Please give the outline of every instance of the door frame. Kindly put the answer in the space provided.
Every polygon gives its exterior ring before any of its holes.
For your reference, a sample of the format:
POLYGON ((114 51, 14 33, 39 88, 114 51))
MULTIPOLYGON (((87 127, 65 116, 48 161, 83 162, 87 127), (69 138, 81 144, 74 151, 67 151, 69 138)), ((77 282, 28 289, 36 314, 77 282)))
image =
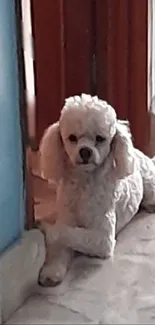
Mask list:
POLYGON ((18 67, 19 89, 19 97, 20 119, 21 131, 22 139, 23 161, 23 185, 24 183, 23 195, 25 198, 25 227, 27 230, 32 228, 34 225, 34 213, 33 190, 32 168, 31 147, 31 138, 29 137, 28 118, 28 104, 26 98, 26 90, 25 67, 24 58, 23 45, 22 22, 22 12, 21 1, 15 0, 16 25, 17 43, 17 51, 18 67))

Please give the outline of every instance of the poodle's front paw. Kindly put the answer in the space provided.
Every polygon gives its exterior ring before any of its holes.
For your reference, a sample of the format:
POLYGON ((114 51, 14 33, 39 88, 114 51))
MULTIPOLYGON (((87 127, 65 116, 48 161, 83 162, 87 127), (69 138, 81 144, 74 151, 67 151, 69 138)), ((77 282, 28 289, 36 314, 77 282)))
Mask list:
POLYGON ((63 280, 67 272, 67 267, 64 266, 66 265, 61 264, 57 265, 51 264, 53 265, 47 265, 45 264, 41 270, 39 276, 39 281, 38 279, 39 285, 40 285, 44 287, 54 287, 60 284, 63 280))

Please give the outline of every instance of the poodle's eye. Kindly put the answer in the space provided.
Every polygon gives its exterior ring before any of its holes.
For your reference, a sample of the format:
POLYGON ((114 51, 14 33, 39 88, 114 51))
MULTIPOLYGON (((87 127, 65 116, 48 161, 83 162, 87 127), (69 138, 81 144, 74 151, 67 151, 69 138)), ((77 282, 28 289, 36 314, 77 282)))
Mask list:
POLYGON ((96 138, 96 143, 101 143, 105 141, 105 138, 99 135, 97 135, 96 138))
POLYGON ((77 137, 73 134, 72 133, 69 137, 70 142, 77 142, 77 137))

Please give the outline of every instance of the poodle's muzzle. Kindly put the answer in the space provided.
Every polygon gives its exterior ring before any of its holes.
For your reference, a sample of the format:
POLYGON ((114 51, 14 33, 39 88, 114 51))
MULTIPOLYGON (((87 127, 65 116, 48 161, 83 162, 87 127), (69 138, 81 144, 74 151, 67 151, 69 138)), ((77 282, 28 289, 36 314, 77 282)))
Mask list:
POLYGON ((87 147, 82 147, 81 149, 80 147, 79 153, 81 160, 82 158, 82 163, 84 164, 88 164, 93 154, 93 152, 91 148, 87 147))

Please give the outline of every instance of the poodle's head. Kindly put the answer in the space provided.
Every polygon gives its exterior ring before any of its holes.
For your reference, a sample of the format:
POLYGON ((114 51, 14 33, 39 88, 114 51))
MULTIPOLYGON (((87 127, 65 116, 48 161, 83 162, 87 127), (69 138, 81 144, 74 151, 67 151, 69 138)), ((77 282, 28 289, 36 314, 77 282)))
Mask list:
POLYGON ((65 100, 65 104, 62 110, 59 122, 49 127, 44 136, 41 145, 41 159, 43 172, 46 178, 51 178, 60 179, 63 175, 64 170, 67 163, 74 168, 77 168, 84 171, 91 171, 102 165, 109 154, 112 150, 113 154, 114 166, 120 165, 117 169, 124 169, 121 176, 130 173, 127 162, 132 161, 129 159, 129 149, 132 145, 131 138, 127 127, 117 121, 115 110, 104 101, 100 100, 97 96, 93 97, 84 94, 80 96, 71 97, 65 100), (126 166, 123 167, 123 161, 126 166))
POLYGON ((80 168, 86 170, 91 170, 102 164, 105 159, 109 153, 110 149, 111 142, 116 132, 116 114, 113 108, 104 101, 100 100, 96 97, 92 97, 88 95, 82 95, 81 97, 77 96, 67 99, 63 109, 61 113, 60 122, 60 131, 65 151, 66 152, 71 163, 75 167, 80 168))

